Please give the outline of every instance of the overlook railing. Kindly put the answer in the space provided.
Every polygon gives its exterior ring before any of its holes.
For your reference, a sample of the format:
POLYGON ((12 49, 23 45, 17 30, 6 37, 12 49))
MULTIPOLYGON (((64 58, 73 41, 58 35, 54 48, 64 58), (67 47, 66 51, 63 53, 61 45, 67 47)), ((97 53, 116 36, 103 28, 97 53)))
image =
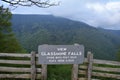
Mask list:
MULTIPOLYGON (((4 79, 4 78, 9 80, 9 78, 15 78, 16 80, 21 79, 29 79, 33 80, 37 79, 42 80, 46 80, 47 78, 47 65, 42 65, 38 64, 37 60, 38 58, 38 54, 34 53, 36 52, 31 52, 31 54, 15 53, 0 53, 0 79, 4 79)), ((84 80, 89 80, 96 79, 101 80, 105 78, 109 79, 109 80, 113 79, 120 80, 120 62, 115 61, 111 61, 103 60, 93 59, 93 54, 92 54, 89 52, 88 51, 87 58, 85 58, 85 60, 83 64, 79 65, 74 64, 73 66, 74 66, 72 70, 72 72, 73 72, 71 77, 72 77, 72 80, 77 80, 75 79, 84 80), (77 75, 77 78, 73 78, 74 77, 76 77, 77 75)))

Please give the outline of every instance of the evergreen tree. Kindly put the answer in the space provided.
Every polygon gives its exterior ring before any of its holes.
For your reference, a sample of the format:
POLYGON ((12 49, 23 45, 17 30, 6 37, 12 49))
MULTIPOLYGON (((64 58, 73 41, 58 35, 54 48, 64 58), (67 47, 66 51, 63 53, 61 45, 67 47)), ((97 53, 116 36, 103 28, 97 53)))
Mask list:
POLYGON ((11 28, 11 24, 10 20, 12 16, 12 15, 8 8, 4 8, 3 6, 0 6, 0 52, 22 52, 23 50, 17 41, 13 33, 11 28))

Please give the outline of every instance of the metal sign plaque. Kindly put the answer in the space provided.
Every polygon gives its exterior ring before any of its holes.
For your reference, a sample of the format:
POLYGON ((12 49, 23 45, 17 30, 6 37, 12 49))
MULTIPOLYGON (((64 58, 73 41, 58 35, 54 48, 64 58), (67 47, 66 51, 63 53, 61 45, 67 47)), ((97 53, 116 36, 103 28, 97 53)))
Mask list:
POLYGON ((39 55, 38 60, 39 64, 79 64, 83 63, 84 59, 84 46, 82 45, 41 45, 38 47, 38 51, 39 55))

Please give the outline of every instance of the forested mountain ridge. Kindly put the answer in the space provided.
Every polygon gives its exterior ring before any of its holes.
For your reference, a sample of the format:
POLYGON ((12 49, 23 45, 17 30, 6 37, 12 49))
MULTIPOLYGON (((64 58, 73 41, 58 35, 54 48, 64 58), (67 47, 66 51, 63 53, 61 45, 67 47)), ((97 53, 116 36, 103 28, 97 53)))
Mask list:
POLYGON ((120 39, 119 34, 120 36, 120 31, 118 30, 107 30, 99 28, 95 28, 86 24, 82 22, 74 21, 67 19, 59 17, 55 17, 51 15, 13 15, 12 21, 13 25, 12 27, 19 41, 20 41, 24 48, 28 50, 29 52, 33 50, 37 51, 38 47, 38 45, 45 44, 72 44, 76 43, 83 44, 85 47, 85 51, 90 51, 94 54, 94 58, 104 59, 108 59, 115 60, 116 58, 116 54, 118 49, 120 45, 120 39))

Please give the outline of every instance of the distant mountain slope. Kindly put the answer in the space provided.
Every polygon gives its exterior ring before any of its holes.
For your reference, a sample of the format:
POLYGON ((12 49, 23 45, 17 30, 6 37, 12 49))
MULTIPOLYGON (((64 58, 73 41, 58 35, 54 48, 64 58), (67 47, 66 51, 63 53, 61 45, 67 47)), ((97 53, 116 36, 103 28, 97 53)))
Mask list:
POLYGON ((51 15, 13 15, 12 21, 13 25, 13 29, 19 41, 20 41, 24 48, 28 50, 28 51, 32 51, 33 50, 37 51, 38 45, 45 44, 72 44, 76 43, 83 44, 85 47, 85 51, 91 51, 94 55, 95 58, 104 59, 108 59, 115 60, 116 58, 116 54, 118 47, 120 44, 120 39, 119 34, 120 36, 120 31, 108 30, 96 28, 90 26, 84 23, 70 20, 68 19, 57 17, 55 17, 51 15))

